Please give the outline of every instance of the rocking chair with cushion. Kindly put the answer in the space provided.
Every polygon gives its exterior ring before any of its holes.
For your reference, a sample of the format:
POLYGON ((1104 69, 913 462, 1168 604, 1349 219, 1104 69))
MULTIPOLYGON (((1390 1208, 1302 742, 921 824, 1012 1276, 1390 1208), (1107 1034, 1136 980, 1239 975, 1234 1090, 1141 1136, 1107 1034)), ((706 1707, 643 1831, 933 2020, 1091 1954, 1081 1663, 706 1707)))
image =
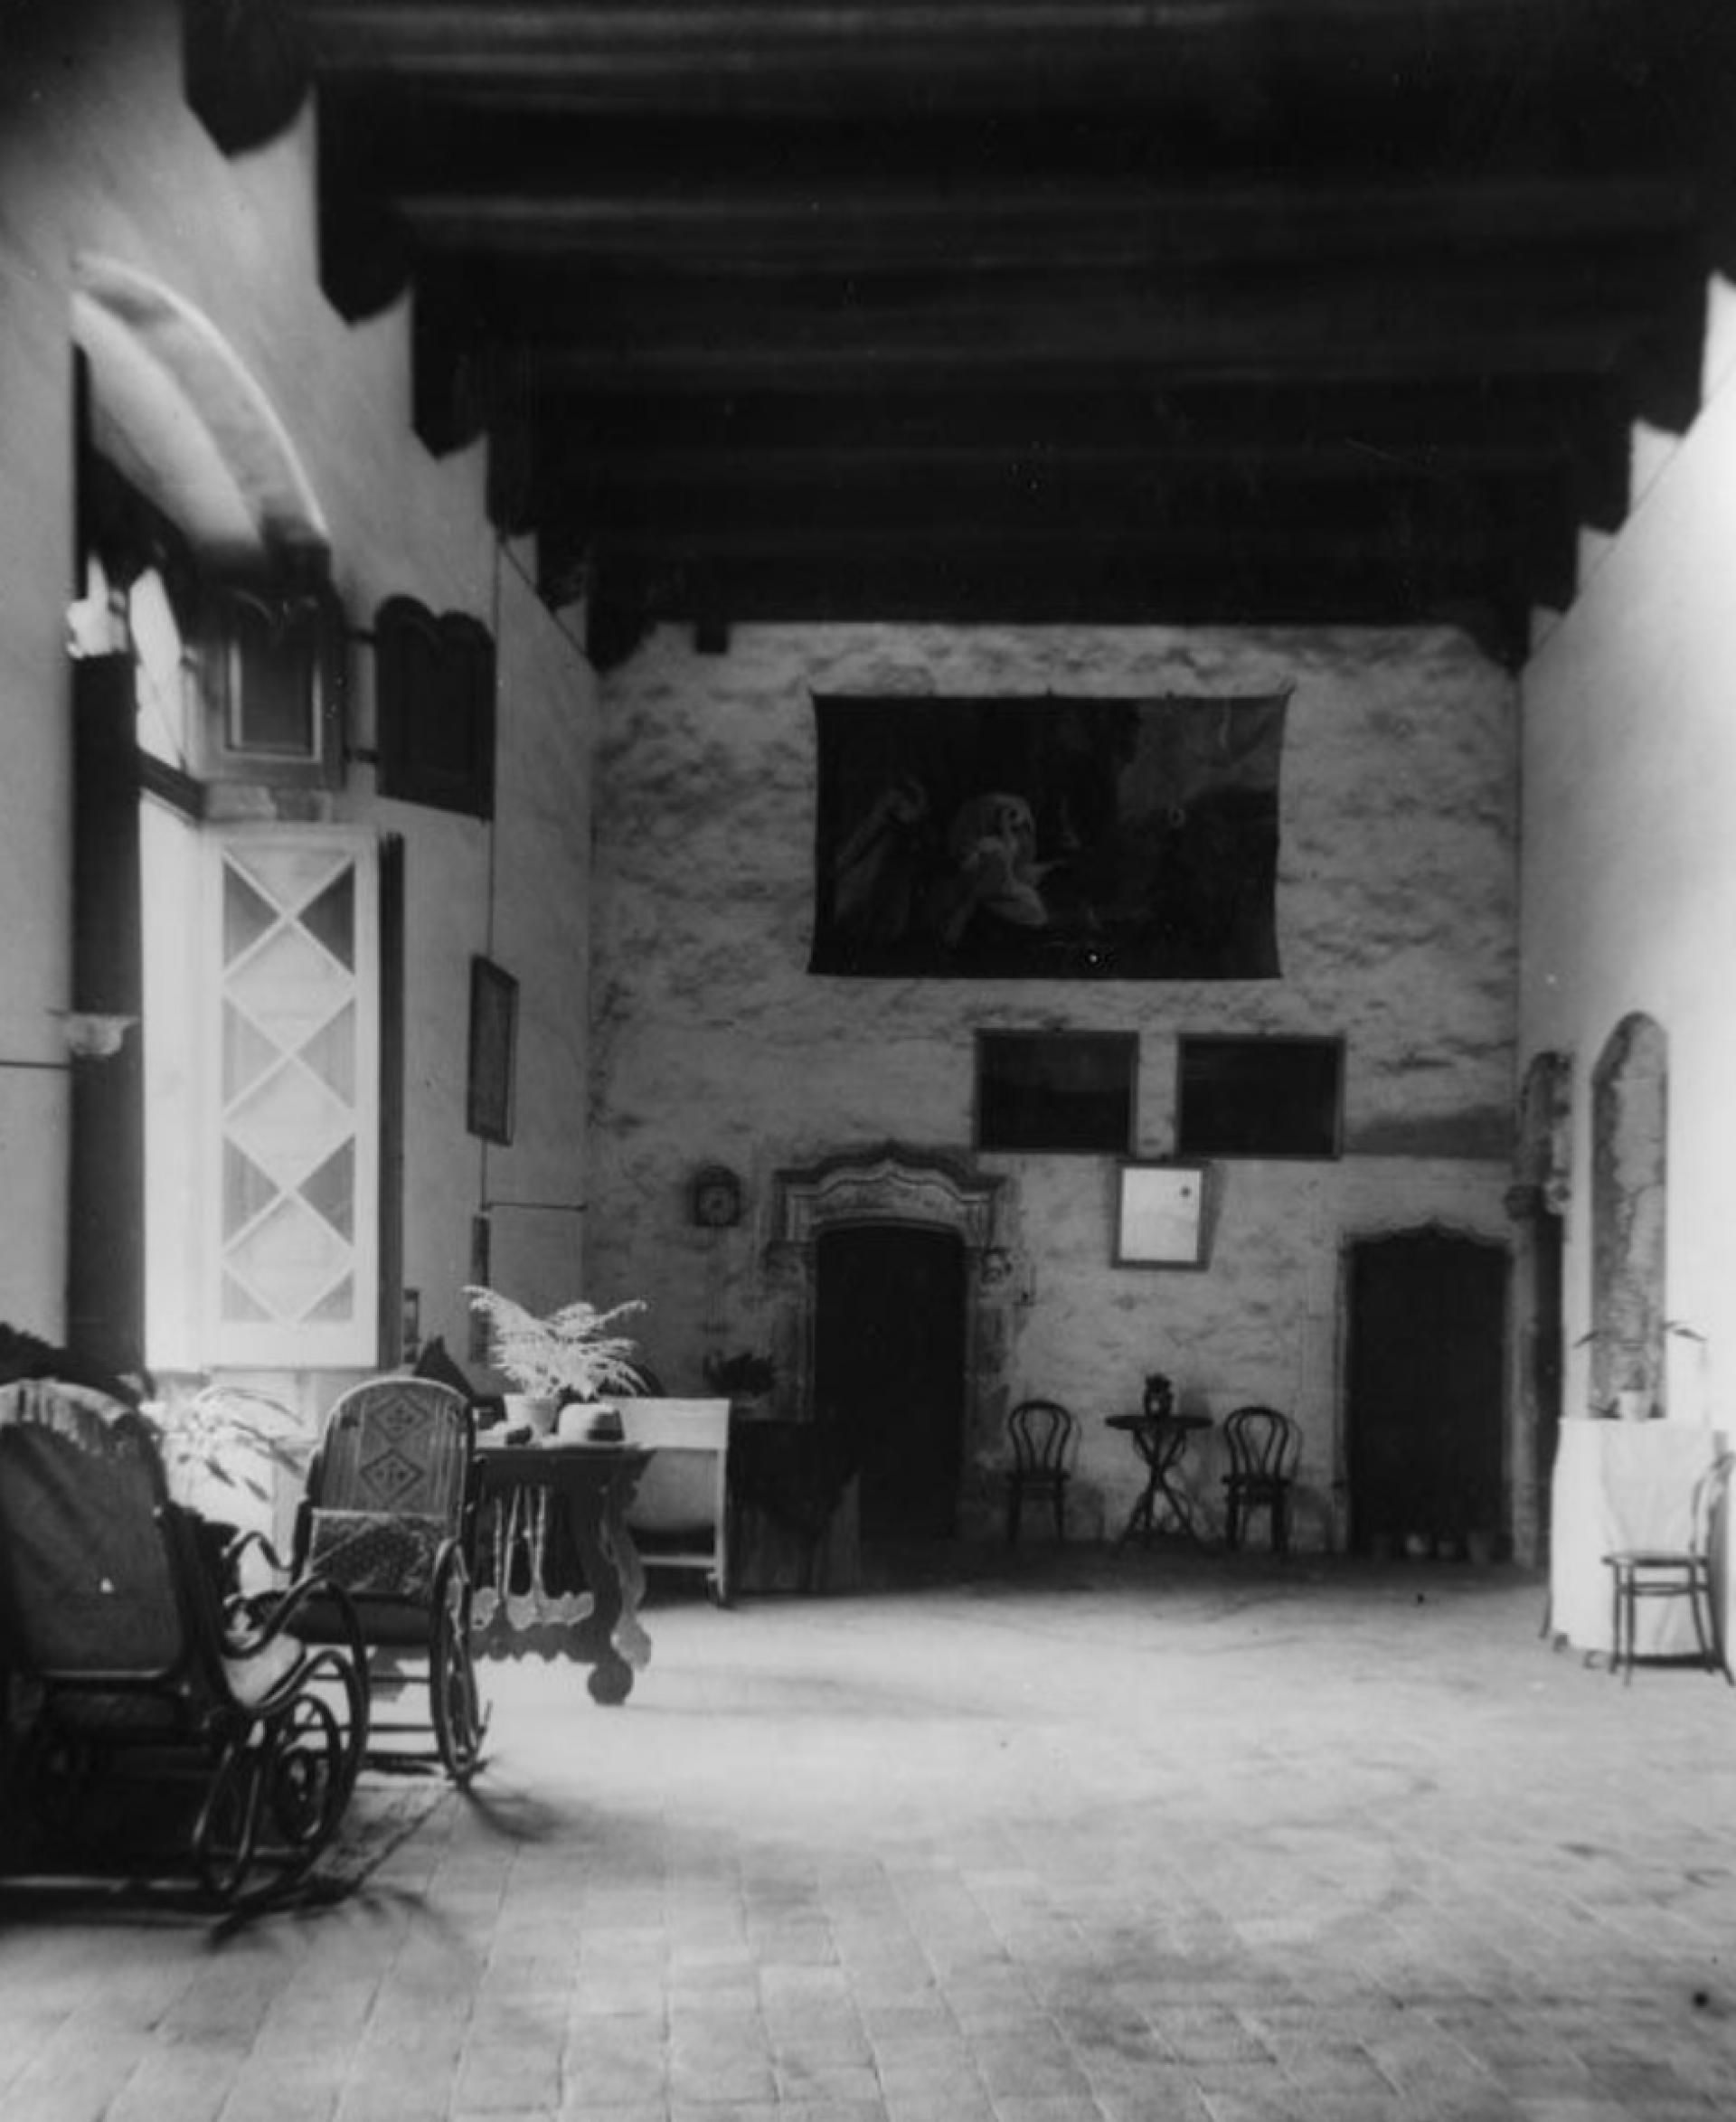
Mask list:
MULTIPOLYGON (((297 1517, 291 1567, 342 1584, 360 1620, 373 1709, 371 1759, 379 1767, 408 1767, 434 1756, 456 1783, 467 1783, 479 1765, 486 1720, 479 1703, 473 1652, 471 1591, 476 1492, 474 1410, 461 1392, 429 1379, 394 1376, 370 1381, 344 1393, 328 1413, 297 1517)), ((338 1618, 316 1601, 303 1609, 296 1626, 305 1640, 322 1640, 338 1618)))
POLYGON ((304 1878, 335 1836, 361 1767, 369 1723, 360 1628, 341 1590, 303 1577, 272 1598, 243 1601, 216 1572, 193 1516, 170 1500, 154 1435, 139 1414, 99 1392, 54 1380, 33 1380, 0 1387, 0 1653, 23 1710, 19 1747, 8 1760, 8 1870, 62 1880, 119 1871, 138 1883, 189 1870, 204 1896, 233 1910, 279 1899, 304 1878), (297 1623, 317 1599, 332 1614, 332 1642, 311 1648, 297 1638, 297 1623))

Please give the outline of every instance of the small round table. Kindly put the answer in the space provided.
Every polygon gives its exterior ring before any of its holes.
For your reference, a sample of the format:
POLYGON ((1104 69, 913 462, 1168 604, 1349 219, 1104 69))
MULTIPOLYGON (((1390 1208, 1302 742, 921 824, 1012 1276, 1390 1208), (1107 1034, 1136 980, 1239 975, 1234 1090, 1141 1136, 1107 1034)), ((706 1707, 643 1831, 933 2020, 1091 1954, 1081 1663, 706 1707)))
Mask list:
POLYGON ((1107 1426, 1129 1435, 1146 1469, 1146 1485, 1116 1543, 1118 1547, 1136 1536, 1148 1541, 1159 1532, 1158 1513, 1161 1504, 1175 1526, 1195 1547, 1203 1551, 1206 1545, 1197 1528, 1192 1499, 1175 1485, 1175 1476, 1194 1434, 1212 1428, 1212 1418, 1203 1413, 1175 1413, 1158 1417, 1138 1412, 1107 1417, 1107 1426))

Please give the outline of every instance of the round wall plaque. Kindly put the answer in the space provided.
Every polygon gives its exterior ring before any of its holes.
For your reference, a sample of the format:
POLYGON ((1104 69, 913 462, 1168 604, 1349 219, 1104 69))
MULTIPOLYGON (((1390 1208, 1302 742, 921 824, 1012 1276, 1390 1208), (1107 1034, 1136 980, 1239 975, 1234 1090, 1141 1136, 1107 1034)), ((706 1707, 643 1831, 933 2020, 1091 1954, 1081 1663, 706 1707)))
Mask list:
POLYGON ((742 1209, 741 1183, 735 1174, 722 1165, 707 1165, 695 1174, 692 1186, 692 1211, 693 1221, 702 1228, 720 1229, 731 1227, 740 1221, 742 1209))

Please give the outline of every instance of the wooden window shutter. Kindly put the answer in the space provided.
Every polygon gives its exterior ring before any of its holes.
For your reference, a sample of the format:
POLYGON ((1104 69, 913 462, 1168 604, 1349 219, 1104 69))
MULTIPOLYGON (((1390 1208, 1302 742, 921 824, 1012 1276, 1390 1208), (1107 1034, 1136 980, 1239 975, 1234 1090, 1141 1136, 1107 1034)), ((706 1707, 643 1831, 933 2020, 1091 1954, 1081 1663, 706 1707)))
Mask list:
POLYGON ((437 616, 411 597, 393 597, 380 605, 375 622, 379 792, 383 796, 486 818, 494 813, 495 652, 492 636, 479 621, 457 612, 437 616))

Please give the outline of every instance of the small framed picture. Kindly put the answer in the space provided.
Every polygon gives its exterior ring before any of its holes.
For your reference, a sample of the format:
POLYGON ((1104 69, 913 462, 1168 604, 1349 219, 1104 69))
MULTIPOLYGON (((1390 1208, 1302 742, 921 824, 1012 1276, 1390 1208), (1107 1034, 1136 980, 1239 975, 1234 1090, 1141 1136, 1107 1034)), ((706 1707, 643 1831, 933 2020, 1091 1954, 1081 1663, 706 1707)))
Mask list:
POLYGON ((1204 1165, 1127 1162, 1118 1166, 1113 1264, 1120 1267, 1198 1268, 1205 1265, 1204 1198, 1208 1168, 1204 1165))
POLYGON ((487 1141, 507 1146, 513 1139, 518 982, 486 957, 474 957, 471 972, 467 1126, 469 1132, 487 1141))

